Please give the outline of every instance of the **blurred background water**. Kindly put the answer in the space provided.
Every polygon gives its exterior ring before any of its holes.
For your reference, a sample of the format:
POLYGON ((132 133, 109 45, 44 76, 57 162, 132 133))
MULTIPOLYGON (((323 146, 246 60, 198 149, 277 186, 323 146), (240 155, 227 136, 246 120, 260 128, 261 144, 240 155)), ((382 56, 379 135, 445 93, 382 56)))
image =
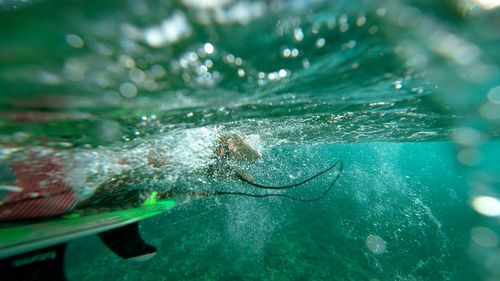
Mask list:
MULTIPOLYGON (((233 0, 171 1, 22 1, 0 0, 0 159, 37 147, 63 154, 87 153, 105 167, 107 150, 124 153, 162 145, 182 156, 182 162, 169 173, 177 176, 169 180, 192 189, 252 190, 232 180, 208 181, 186 172, 203 160, 199 148, 210 146, 215 134, 236 134, 244 136, 264 154, 262 162, 245 167, 260 181, 278 183, 309 175, 336 160, 344 161, 344 171, 332 192, 316 203, 302 203, 279 198, 212 197, 185 201, 168 214, 143 222, 143 235, 159 248, 159 254, 148 263, 134 264, 118 259, 93 237, 71 241, 66 263, 69 280, 390 280, 500 280, 499 216, 500 158, 500 81, 499 74, 500 2, 495 0, 402 1, 237 1, 233 0)), ((290 192, 301 197, 315 196, 331 181, 332 173, 290 192)), ((161 181, 153 181, 154 185, 167 185, 161 181)))

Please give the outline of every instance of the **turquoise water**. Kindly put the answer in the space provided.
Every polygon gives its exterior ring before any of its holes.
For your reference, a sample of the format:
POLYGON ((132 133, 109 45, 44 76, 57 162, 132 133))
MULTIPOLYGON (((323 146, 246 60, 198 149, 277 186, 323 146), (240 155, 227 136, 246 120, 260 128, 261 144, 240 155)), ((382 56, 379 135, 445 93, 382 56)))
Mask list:
MULTIPOLYGON (((69 277, 75 280, 102 280, 120 278, 127 280, 365 280, 472 280, 482 275, 472 258, 464 253, 469 251, 470 229, 478 225, 481 218, 468 207, 467 198, 468 189, 460 169, 449 156, 455 147, 448 142, 402 143, 383 143, 329 145, 304 148, 298 145, 274 150, 270 153, 284 161, 306 161, 310 159, 326 160, 340 158, 345 162, 346 170, 333 191, 323 200, 313 203, 303 203, 280 199, 226 198, 198 199, 167 214, 147 221, 141 226, 144 236, 157 245, 161 251, 155 259, 145 264, 132 264, 115 257, 92 236, 70 244, 67 261, 69 277), (97 270, 105 265, 106 270, 97 270)), ((315 189, 327 184, 325 179, 304 187, 304 192, 313 193, 315 189)))
MULTIPOLYGON (((309 204, 277 197, 260 199, 237 196, 183 198, 171 212, 143 222, 140 228, 145 238, 160 249, 156 257, 147 263, 131 263, 115 257, 94 236, 70 242, 66 262, 69 280, 499 280, 499 209, 500 133, 499 12, 495 1, 383 1, 376 4, 365 1, 262 1, 177 1, 78 1, 0 1, 0 64, 0 155, 2 163, 26 158, 28 150, 41 150, 76 164, 69 178, 83 195, 88 187, 112 176, 117 154, 139 163, 152 149, 167 154, 171 162, 160 177, 148 176, 150 171, 141 166, 139 187, 169 190, 173 186, 193 191, 208 190, 259 192, 248 185, 229 179, 206 179, 198 172, 208 163, 215 136, 239 134, 263 154, 262 162, 239 165, 261 183, 284 184, 310 175, 341 159, 345 167, 332 191, 319 201, 309 204)), ((339 171, 335 170, 285 194, 308 199, 321 193, 339 171)))

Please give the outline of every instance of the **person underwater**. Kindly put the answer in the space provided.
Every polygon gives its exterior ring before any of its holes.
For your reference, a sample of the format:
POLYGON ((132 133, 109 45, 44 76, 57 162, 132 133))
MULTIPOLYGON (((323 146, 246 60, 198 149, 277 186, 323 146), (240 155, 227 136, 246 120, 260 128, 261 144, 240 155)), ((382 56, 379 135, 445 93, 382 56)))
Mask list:
MULTIPOLYGON (((141 175, 141 169, 133 169, 134 161, 118 155, 114 159, 117 166, 132 166, 132 169, 125 169, 123 173, 112 174, 96 185, 91 195, 79 201, 75 187, 70 183, 72 174, 61 157, 46 151, 36 151, 32 150, 23 160, 15 161, 9 165, 0 165, 0 221, 11 221, 54 217, 68 213, 76 209, 95 206, 111 206, 136 207, 149 198, 153 190, 149 189, 127 189, 129 185, 139 184, 148 179, 141 175)), ((204 175, 208 177, 238 177, 253 180, 249 173, 235 167, 235 163, 240 161, 255 162, 261 160, 261 154, 242 137, 237 135, 220 135, 215 138, 212 148, 210 165, 204 169, 204 175)), ((160 150, 149 149, 148 153, 144 157, 146 166, 161 173, 162 168, 173 164, 160 150)), ((210 194, 206 192, 186 192, 175 188, 158 194, 162 198, 180 195, 189 195, 202 196, 210 194)))

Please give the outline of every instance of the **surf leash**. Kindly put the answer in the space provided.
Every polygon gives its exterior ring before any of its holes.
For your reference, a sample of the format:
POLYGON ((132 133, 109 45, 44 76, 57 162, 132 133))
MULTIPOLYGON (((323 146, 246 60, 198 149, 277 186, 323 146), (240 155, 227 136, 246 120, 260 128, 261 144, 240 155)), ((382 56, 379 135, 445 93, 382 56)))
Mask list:
MULTIPOLYGON (((302 202, 314 202, 319 200, 329 193, 335 185, 343 171, 343 162, 339 160, 333 165, 309 178, 303 181, 299 182, 299 184, 290 185, 288 188, 298 186, 304 184, 321 175, 331 170, 340 164, 339 171, 328 187, 319 196, 311 198, 307 198, 297 197, 291 195, 279 193, 263 194, 254 194, 242 192, 220 191, 206 192, 210 195, 218 196, 227 195, 235 195, 251 197, 257 198, 276 197, 282 197, 302 202)), ((243 181, 253 185, 253 184, 246 180, 243 181)), ((285 189, 283 188, 274 188, 277 189, 285 189)), ((259 184, 260 189, 260 186, 264 186, 259 184)))
POLYGON ((343 167, 343 163, 340 160, 335 162, 335 163, 323 170, 301 181, 294 183, 286 185, 278 186, 268 185, 255 182, 248 179, 236 172, 236 176, 239 180, 244 182, 257 188, 266 189, 276 190, 280 190, 287 189, 303 185, 329 171, 333 169, 340 163, 341 167, 341 171, 343 167))
POLYGON ((317 197, 309 198, 296 197, 291 195, 279 193, 261 194, 255 194, 242 192, 232 191, 191 191, 171 190, 167 193, 160 194, 163 197, 168 197, 172 196, 176 194, 196 196, 221 196, 228 195, 243 196, 257 198, 278 197, 282 197, 290 199, 295 201, 306 202, 314 202, 319 200, 329 193, 335 185, 343 171, 343 162, 339 160, 335 164, 307 179, 303 181, 299 184, 295 184, 290 187, 294 187, 308 182, 317 177, 331 170, 339 164, 339 172, 331 182, 329 186, 317 197))

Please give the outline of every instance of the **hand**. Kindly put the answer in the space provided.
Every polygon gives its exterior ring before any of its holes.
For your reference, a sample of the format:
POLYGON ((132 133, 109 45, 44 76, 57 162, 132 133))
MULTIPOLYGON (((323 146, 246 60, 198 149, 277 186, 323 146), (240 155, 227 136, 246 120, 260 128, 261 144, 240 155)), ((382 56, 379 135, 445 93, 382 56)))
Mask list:
POLYGON ((229 157, 236 160, 249 161, 257 161, 261 159, 260 153, 243 140, 240 136, 234 135, 228 136, 221 136, 220 139, 227 144, 229 155, 229 157))
POLYGON ((254 178, 249 172, 239 169, 235 170, 235 172, 238 176, 245 180, 250 182, 254 182, 254 178))

